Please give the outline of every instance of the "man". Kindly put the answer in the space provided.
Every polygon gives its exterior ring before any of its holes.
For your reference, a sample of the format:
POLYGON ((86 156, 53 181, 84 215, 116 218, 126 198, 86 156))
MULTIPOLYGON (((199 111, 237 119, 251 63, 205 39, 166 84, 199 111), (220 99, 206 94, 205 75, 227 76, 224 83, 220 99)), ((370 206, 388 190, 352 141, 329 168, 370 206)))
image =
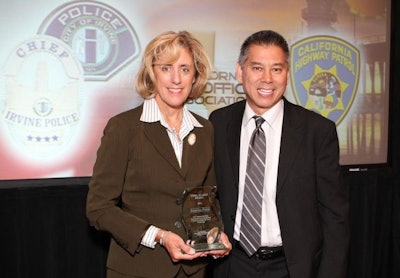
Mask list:
POLYGON ((284 277, 299 278, 332 277, 337 278, 346 277, 349 234, 348 223, 348 191, 341 179, 339 160, 339 149, 335 124, 322 116, 290 103, 283 97, 289 78, 289 48, 285 39, 279 34, 273 31, 260 31, 248 37, 242 45, 236 69, 237 80, 242 84, 247 99, 215 111, 209 116, 215 130, 215 162, 221 210, 226 232, 234 246, 229 257, 215 260, 212 270, 215 277, 243 278, 248 277, 284 277), (252 160, 250 153, 255 153, 254 149, 262 149, 264 154, 256 154, 258 161, 256 178, 246 170, 252 160), (254 129, 263 143, 262 147, 254 147, 253 142, 257 141, 252 134, 254 129), (258 187, 261 201, 256 201, 255 193, 249 195, 250 187, 258 187), (261 124, 258 128, 252 116, 261 116, 261 124), (250 222, 258 223, 248 228, 250 222), (249 179, 253 185, 249 185, 249 179))

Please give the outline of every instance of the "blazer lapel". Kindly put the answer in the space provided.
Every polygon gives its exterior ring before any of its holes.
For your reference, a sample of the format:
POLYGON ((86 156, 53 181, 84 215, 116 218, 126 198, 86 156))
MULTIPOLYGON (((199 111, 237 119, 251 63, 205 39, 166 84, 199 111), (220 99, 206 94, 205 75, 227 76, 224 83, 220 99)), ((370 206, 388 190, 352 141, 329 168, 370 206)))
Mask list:
POLYGON ((242 120, 246 102, 242 100, 242 105, 239 105, 237 110, 233 114, 231 120, 228 124, 227 129, 227 135, 228 133, 227 141, 228 149, 231 150, 230 155, 230 161, 234 178, 235 180, 235 185, 238 189, 239 177, 239 173, 240 151, 240 137, 242 120))
POLYGON ((280 150, 278 171, 277 190, 277 195, 281 191, 286 179, 288 175, 291 171, 291 166, 301 145, 300 145, 302 134, 301 123, 296 116, 294 112, 291 104, 285 100, 284 109, 284 114, 282 130, 282 137, 280 150))
POLYGON ((191 163, 196 159, 196 154, 204 150, 198 149, 198 148, 201 144, 200 145, 197 141, 200 136, 199 137, 199 133, 204 132, 201 128, 195 128, 184 138, 183 145, 182 162, 182 166, 181 171, 182 175, 186 176, 187 172, 190 166, 191 167, 195 164, 191 163), (196 138, 196 139, 193 144, 189 144, 189 140, 190 136, 192 138, 196 138))
POLYGON ((158 121, 154 123, 148 123, 144 124, 144 133, 148 139, 158 151, 163 158, 170 163, 173 168, 181 175, 183 175, 182 171, 179 165, 174 151, 167 133, 165 129, 158 121))

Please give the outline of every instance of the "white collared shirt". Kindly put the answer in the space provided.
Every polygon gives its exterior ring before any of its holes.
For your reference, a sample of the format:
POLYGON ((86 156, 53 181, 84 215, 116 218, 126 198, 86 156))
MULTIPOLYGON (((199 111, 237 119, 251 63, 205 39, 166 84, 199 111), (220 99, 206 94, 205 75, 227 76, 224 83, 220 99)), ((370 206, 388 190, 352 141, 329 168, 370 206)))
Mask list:
POLYGON ((159 121, 166 129, 177 158, 179 165, 181 166, 182 155, 183 149, 183 141, 186 136, 196 127, 203 127, 197 120, 188 110, 185 105, 183 108, 183 113, 182 122, 178 136, 168 124, 164 118, 159 108, 155 99, 152 98, 144 100, 142 114, 140 120, 143 122, 155 122, 159 121))
MULTIPOLYGON (((179 164, 181 166, 182 157, 183 149, 183 141, 186 136, 196 127, 203 127, 191 113, 187 109, 185 105, 183 108, 183 112, 182 123, 180 129, 179 135, 177 135, 164 119, 156 101, 154 98, 144 100, 142 113, 140 121, 149 123, 154 122, 158 122, 165 127, 172 145, 179 164)), ((154 248, 157 243, 155 240, 157 234, 160 228, 151 225, 147 230, 144 236, 142 237, 141 244, 147 247, 154 248)))
MULTIPOLYGON (((267 246, 272 247, 282 245, 282 241, 276 204, 276 199, 277 179, 279 159, 281 139, 283 119, 283 99, 262 115, 265 121, 262 125, 266 138, 266 163, 263 195, 262 212, 262 223, 261 246, 267 246)), ((241 130, 240 149, 239 184, 239 191, 234 233, 234 238, 240 242, 240 227, 242 212, 244 185, 246 170, 248 149, 251 135, 255 127, 255 122, 252 118, 255 114, 246 102, 246 105, 243 117, 241 130)))

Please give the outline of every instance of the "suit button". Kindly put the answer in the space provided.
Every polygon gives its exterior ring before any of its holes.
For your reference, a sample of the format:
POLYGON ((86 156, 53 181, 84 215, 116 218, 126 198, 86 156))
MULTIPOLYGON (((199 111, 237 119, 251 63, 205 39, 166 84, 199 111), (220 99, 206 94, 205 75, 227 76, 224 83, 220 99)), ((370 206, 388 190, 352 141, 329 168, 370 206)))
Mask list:
POLYGON ((174 224, 175 227, 177 228, 181 228, 182 224, 180 221, 176 221, 174 224))

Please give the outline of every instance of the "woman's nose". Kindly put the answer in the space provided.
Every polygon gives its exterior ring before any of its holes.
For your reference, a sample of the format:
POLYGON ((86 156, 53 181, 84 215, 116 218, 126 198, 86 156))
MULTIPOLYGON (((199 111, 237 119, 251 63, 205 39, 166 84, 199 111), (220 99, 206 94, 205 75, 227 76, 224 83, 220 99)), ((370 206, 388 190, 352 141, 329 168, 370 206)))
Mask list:
POLYGON ((171 78, 173 83, 175 84, 179 84, 181 81, 181 73, 179 69, 173 68, 171 70, 171 78))

